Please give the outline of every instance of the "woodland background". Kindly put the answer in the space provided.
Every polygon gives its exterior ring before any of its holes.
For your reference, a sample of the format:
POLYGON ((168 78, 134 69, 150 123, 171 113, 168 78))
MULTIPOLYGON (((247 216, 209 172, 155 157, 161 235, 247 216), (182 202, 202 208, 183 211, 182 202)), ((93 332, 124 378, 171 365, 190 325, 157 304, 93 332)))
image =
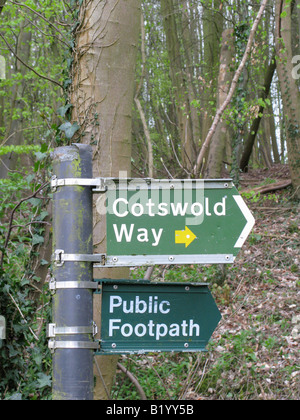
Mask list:
MULTIPOLYGON (((121 360, 99 361, 107 387, 98 384, 97 396, 132 399, 142 397, 152 398, 231 399, 299 399, 299 253, 300 134, 300 5, 299 0, 269 0, 254 35, 247 60, 234 85, 234 93, 213 132, 210 131, 216 114, 224 104, 247 48, 252 26, 261 7, 261 1, 203 0, 127 0, 16 1, 0 0, 0 314, 7 318, 7 338, 0 349, 0 394, 2 399, 51 399, 51 356, 47 347, 46 325, 51 319, 51 296, 48 290, 51 255, 51 150, 62 145, 81 142, 94 145, 94 169, 97 176, 118 176, 119 169, 137 177, 174 178, 207 178, 232 177, 259 221, 245 248, 234 267, 156 267, 152 275, 157 281, 208 281, 223 313, 223 320, 214 336, 207 355, 153 355, 121 360), (135 373, 140 383, 137 392, 122 369, 135 373)), ((95 229, 95 253, 104 240, 95 229)), ((145 270, 131 270, 131 278, 145 276, 145 270)))

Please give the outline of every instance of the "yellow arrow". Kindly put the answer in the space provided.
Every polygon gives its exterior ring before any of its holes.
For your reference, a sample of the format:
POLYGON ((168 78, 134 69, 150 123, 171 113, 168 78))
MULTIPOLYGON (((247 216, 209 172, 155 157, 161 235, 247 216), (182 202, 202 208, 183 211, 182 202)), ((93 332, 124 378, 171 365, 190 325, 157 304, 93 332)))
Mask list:
POLYGON ((175 231, 175 243, 178 244, 185 244, 186 249, 196 238, 196 236, 186 225, 185 230, 175 231))

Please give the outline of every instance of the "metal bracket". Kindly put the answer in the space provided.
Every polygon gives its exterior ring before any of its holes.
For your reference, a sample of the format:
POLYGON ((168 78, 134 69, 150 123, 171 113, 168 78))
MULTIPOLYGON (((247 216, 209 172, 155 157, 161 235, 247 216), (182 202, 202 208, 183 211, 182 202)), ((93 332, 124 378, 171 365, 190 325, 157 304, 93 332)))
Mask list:
POLYGON ((87 334, 91 334, 94 336, 97 334, 98 330, 97 325, 93 321, 93 325, 89 326, 71 327, 56 327, 56 324, 48 324, 47 329, 47 334, 48 338, 54 338, 58 335, 68 335, 87 334))
POLYGON ((99 350, 99 342, 79 341, 57 341, 54 339, 50 339, 48 345, 48 346, 53 354, 56 349, 84 349, 99 350))
POLYGON ((97 263, 103 265, 105 265, 106 254, 65 254, 65 251, 60 249, 56 249, 53 256, 53 260, 59 268, 60 267, 66 262, 86 262, 97 263))
MULTIPOLYGON (((186 264, 228 264, 234 262, 235 258, 232 254, 199 254, 194 254, 192 255, 125 255, 107 256, 106 254, 105 261, 105 267, 132 267, 141 266, 162 265, 179 264, 177 265, 186 264)), ((93 268, 100 268, 103 266, 101 264, 95 263, 93 268)))
POLYGON ((58 179, 56 175, 54 175, 51 179, 51 186, 52 192, 56 192, 56 191, 58 187, 67 186, 80 186, 93 187, 93 192, 106 192, 107 188, 105 180, 107 179, 103 178, 96 178, 92 179, 88 178, 72 178, 58 179))
POLYGON ((94 282, 90 282, 86 281, 87 282, 73 281, 61 281, 57 282, 54 278, 52 278, 49 283, 49 288, 52 293, 54 293, 58 289, 91 289, 95 290, 98 289, 98 285, 94 282))
POLYGON ((109 256, 105 254, 65 254, 63 250, 57 249, 54 253, 53 259, 58 267, 63 266, 64 262, 91 262, 94 264, 94 268, 111 267, 125 267, 146 266, 160 264, 211 264, 215 263, 222 264, 226 264, 233 263, 235 259, 235 256, 231 254, 221 254, 179 255, 135 255, 109 256))
POLYGON ((232 179, 193 180, 169 180, 167 179, 159 180, 148 178, 108 178, 66 178, 58 179, 56 175, 54 175, 51 180, 51 187, 53 192, 56 192, 58 187, 69 186, 73 186, 92 187, 94 193, 103 193, 110 189, 126 190, 147 189, 151 188, 151 190, 158 189, 165 189, 170 190, 184 187, 186 189, 192 189, 196 187, 203 189, 209 188, 210 189, 220 188, 229 189, 233 188, 233 183, 232 179))

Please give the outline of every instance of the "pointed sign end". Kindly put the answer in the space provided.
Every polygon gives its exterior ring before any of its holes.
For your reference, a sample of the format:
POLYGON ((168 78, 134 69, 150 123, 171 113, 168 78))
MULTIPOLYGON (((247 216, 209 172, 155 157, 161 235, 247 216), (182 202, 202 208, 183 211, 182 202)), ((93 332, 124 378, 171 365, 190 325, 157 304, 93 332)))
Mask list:
POLYGON ((253 228, 255 224, 255 220, 250 210, 240 195, 236 195, 232 197, 235 199, 235 200, 240 209, 244 216, 247 222, 234 247, 237 248, 242 248, 246 240, 253 228))

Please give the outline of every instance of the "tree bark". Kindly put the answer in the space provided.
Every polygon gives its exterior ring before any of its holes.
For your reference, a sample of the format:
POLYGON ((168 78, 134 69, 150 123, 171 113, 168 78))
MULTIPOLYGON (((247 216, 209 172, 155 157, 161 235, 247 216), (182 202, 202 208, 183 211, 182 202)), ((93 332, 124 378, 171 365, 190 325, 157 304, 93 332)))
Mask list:
MULTIPOLYGON (((24 108, 24 102, 22 99, 22 94, 26 85, 26 81, 24 77, 26 73, 26 67, 17 59, 14 71, 22 76, 22 80, 14 85, 12 91, 10 120, 6 122, 7 128, 5 136, 6 140, 5 145, 21 145, 23 142, 23 120, 22 115, 18 118, 13 118, 14 109, 19 109, 21 114, 24 108)), ((29 24, 26 18, 22 23, 16 47, 16 53, 24 62, 28 63, 30 58, 32 33, 31 31, 26 31, 26 26, 29 24)), ((16 168, 18 158, 16 154, 11 153, 3 156, 0 162, 0 178, 6 178, 9 170, 15 170, 16 168)), ((24 165, 28 164, 26 155, 22 157, 24 165)))
POLYGON ((161 0, 161 4, 164 28, 166 36, 167 49, 170 62, 170 77, 172 82, 175 100, 177 121, 180 138, 180 143, 182 163, 185 168, 191 168, 195 157, 195 146, 193 138, 192 122, 190 116, 190 105, 187 90, 186 75, 184 74, 184 70, 179 39, 177 24, 175 17, 175 10, 173 0, 161 0))
POLYGON ((275 38, 276 52, 278 57, 277 62, 277 67, 283 105, 283 116, 285 123, 287 147, 290 172, 293 186, 296 192, 296 196, 300 198, 300 108, 300 94, 296 78, 293 77, 293 63, 292 40, 293 36, 292 31, 292 17, 293 13, 297 13, 295 2, 291 2, 286 0, 276 0, 276 34, 275 38))
MULTIPOLYGON (((139 0, 109 0, 104 1, 84 0, 80 11, 80 24, 77 29, 76 40, 76 56, 74 57, 73 80, 71 99, 73 106, 73 121, 77 121, 81 126, 82 143, 93 145, 93 160, 94 176, 109 177, 119 177, 121 171, 125 171, 128 178, 130 176, 131 164, 131 122, 134 92, 134 82, 136 58, 140 28, 140 19, 141 8, 139 0)), ((95 374, 97 382, 94 395, 95 399, 109 399, 117 364, 118 357, 104 356, 97 356, 95 374)), ((106 228, 104 217, 99 215, 96 211, 96 203, 94 203, 94 253, 106 253, 106 228)), ((94 278, 128 278, 129 269, 97 269, 94 273, 94 278)), ((95 302, 94 309, 95 322, 100 312, 100 302, 95 302)))
MULTIPOLYGON (((221 119, 215 132, 210 145, 208 157, 205 174, 205 178, 220 178, 224 164, 223 163, 224 158, 226 155, 226 144, 230 142, 231 138, 228 125, 221 119)), ((220 108, 226 99, 232 79, 232 73, 230 69, 234 55, 234 33, 233 29, 228 29, 223 32, 222 40, 223 38, 220 57, 220 68, 218 82, 218 96, 217 107, 220 108)))
MULTIPOLYGON (((265 108, 261 105, 259 108, 257 117, 254 120, 251 126, 250 132, 246 141, 244 149, 240 163, 240 168, 243 172, 247 172, 248 166, 252 151, 253 147, 263 114, 265 108)), ((273 54, 272 58, 265 77, 264 86, 260 97, 264 102, 268 98, 272 82, 276 67, 276 63, 275 54, 273 54)))

